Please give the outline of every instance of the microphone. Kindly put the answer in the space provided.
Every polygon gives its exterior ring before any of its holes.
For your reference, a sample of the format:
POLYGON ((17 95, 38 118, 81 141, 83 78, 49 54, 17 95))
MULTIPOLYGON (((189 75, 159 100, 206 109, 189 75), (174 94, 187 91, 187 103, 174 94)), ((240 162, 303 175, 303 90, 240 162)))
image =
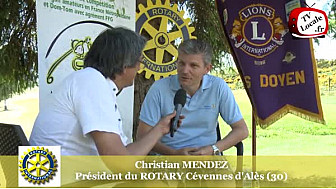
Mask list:
POLYGON ((174 132, 177 130, 177 126, 180 115, 181 115, 182 109, 184 106, 186 102, 186 91, 183 89, 179 89, 176 93, 174 99, 174 104, 176 112, 176 116, 173 118, 172 119, 170 129, 170 136, 172 137, 174 136, 174 132))

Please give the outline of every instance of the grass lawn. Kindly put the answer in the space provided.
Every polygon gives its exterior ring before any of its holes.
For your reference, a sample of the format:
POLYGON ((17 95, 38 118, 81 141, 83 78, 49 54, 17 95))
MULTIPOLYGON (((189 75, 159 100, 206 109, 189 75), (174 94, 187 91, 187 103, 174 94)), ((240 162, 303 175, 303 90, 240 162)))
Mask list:
MULTIPOLYGON (((336 96, 328 96, 322 95, 322 106, 327 124, 325 125, 319 124, 305 120, 293 115, 288 114, 283 118, 273 124, 266 129, 257 128, 257 155, 336 155, 336 118, 333 114, 336 107, 336 96)), ((31 89, 24 94, 7 100, 7 104, 9 111, 3 111, 4 107, 4 102, 0 101, 0 122, 5 123, 9 123, 21 125, 28 139, 29 138, 34 121, 38 113, 38 88, 31 89)), ((247 96, 244 90, 235 90, 234 94, 244 117, 249 127, 250 134, 248 138, 244 141, 245 155, 251 155, 252 142, 251 123, 251 106, 247 96)), ((222 132, 222 136, 226 133, 230 131, 230 127, 228 126, 220 119, 220 123, 222 132)), ((225 154, 235 154, 235 149, 229 149, 225 154)))
MULTIPOLYGON (((263 129, 257 126, 257 155, 336 155, 336 118, 334 114, 336 107, 336 96, 327 96, 323 95, 321 98, 324 117, 326 121, 326 125, 324 125, 308 121, 294 115, 288 114, 284 117, 268 127, 269 128, 263 129)), ((250 136, 243 141, 245 150, 244 155, 252 155, 252 135, 251 106, 248 98, 244 90, 237 90, 233 92, 238 103, 244 118, 248 125, 250 136)), ((223 122, 221 118, 219 119, 221 127, 222 135, 230 131, 230 127, 223 122)), ((235 154, 235 149, 229 149, 226 154, 235 154)))

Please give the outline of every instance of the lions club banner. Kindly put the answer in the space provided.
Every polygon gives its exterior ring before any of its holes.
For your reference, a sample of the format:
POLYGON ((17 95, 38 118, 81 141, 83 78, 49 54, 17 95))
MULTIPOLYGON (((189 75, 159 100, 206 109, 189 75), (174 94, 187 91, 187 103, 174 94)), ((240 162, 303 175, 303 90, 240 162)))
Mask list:
POLYGON ((216 0, 217 8, 225 34, 228 40, 237 66, 252 104, 255 119, 257 124, 264 128, 276 121, 286 114, 291 113, 306 119, 322 123, 324 123, 317 78, 315 58, 314 58, 311 39, 293 39, 288 29, 288 18, 290 11, 303 5, 301 1, 295 0, 291 1, 281 0, 216 0))

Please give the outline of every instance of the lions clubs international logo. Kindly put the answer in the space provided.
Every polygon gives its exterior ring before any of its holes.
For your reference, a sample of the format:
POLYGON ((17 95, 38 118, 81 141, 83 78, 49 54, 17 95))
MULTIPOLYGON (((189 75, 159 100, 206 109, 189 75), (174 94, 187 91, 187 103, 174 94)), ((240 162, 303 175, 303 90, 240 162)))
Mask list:
POLYGON ((282 19, 278 16, 275 16, 275 10, 271 7, 266 5, 260 4, 253 4, 244 8, 239 11, 239 18, 237 18, 233 21, 230 39, 233 40, 235 47, 240 49, 250 56, 257 58, 262 58, 268 55, 274 51, 277 47, 281 46, 284 42, 284 37, 288 31, 284 24, 282 19))
POLYGON ((36 187, 40 186, 41 187, 60 187, 60 176, 58 170, 61 167, 58 167, 58 159, 60 159, 60 146, 48 146, 48 148, 42 147, 20 146, 19 149, 19 187, 27 187, 31 186, 36 187), (54 151, 56 155, 53 154, 54 151))

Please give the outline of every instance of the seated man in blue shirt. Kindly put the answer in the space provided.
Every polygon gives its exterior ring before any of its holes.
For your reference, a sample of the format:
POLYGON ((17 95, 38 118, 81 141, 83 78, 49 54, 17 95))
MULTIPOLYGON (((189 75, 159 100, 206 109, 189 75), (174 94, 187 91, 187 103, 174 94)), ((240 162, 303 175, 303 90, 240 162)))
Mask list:
POLYGON ((182 124, 177 130, 172 138, 168 133, 162 137, 152 150, 157 153, 164 155, 212 155, 225 150, 231 147, 248 136, 248 130, 245 122, 241 114, 238 106, 230 89, 223 79, 207 74, 211 69, 212 47, 207 43, 196 39, 193 39, 182 42, 178 49, 177 74, 157 81, 151 86, 142 105, 138 130, 138 139, 143 136, 163 117, 174 111, 174 106, 173 102, 175 94, 178 89, 183 88, 187 93, 186 103, 182 111, 185 118, 182 124), (232 130, 229 134, 219 141, 217 141, 217 136, 216 131, 217 121, 219 114, 227 124, 231 126, 232 130))

